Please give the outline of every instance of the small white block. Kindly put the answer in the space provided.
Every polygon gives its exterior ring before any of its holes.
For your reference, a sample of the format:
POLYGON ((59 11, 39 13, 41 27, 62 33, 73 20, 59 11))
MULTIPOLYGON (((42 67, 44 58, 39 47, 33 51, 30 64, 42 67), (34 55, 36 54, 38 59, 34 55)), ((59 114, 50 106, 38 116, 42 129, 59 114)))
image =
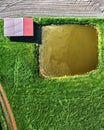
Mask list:
POLYGON ((23 36, 23 18, 4 18, 4 36, 23 36))

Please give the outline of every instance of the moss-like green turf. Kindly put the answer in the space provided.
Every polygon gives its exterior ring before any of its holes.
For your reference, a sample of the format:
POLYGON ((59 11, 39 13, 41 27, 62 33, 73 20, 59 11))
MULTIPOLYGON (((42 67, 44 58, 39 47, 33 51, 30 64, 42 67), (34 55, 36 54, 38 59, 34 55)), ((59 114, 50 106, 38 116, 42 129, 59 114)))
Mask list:
MULTIPOLYGON (((3 26, 3 20, 0 20, 0 80, 6 93, 15 117, 18 128, 18 130, 104 130, 104 19, 90 18, 34 18, 35 22, 36 22, 42 25, 57 24, 68 24, 72 23, 79 24, 88 24, 96 26, 98 30, 99 39, 98 48, 99 56, 98 54, 99 64, 97 70, 91 72, 83 75, 79 75, 60 78, 54 78, 44 79, 39 76, 39 68, 38 59, 39 51, 38 53, 39 48, 38 44, 25 43, 21 43, 11 42, 9 38, 4 36, 3 31, 4 31, 3 26)), ((0 122, 2 122, 3 130, 6 130, 6 127, 3 122, 4 122, 2 111, 0 111, 0 122)))

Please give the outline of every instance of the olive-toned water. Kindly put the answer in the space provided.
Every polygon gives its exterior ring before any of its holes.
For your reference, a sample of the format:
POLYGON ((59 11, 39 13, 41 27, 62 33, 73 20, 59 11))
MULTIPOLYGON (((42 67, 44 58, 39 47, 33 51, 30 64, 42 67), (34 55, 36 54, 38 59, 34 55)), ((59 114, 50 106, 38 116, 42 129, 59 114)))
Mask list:
POLYGON ((39 54, 40 56, 39 60, 40 64, 40 73, 45 77, 58 77, 68 75, 74 75, 83 74, 92 70, 96 69, 96 68, 98 64, 98 35, 97 31, 94 27, 86 25, 76 25, 72 24, 74 25, 58 25, 44 26, 42 29, 42 45, 40 45, 40 50, 39 54))

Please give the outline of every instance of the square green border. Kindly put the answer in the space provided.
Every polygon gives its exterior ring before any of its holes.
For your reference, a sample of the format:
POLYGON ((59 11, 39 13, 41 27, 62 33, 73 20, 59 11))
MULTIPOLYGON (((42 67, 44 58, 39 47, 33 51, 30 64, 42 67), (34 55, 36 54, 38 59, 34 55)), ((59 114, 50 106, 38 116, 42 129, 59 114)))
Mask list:
MULTIPOLYGON (((93 74, 95 75, 99 73, 100 76, 102 70, 103 71, 102 67, 103 68, 104 61, 103 54, 104 53, 103 50, 103 45, 104 37, 103 39, 104 35, 103 32, 104 26, 103 28, 104 24, 103 26, 104 22, 104 19, 102 18, 73 18, 75 17, 71 18, 73 17, 68 18, 66 17, 67 18, 63 17, 65 18, 61 17, 54 17, 56 18, 51 17, 35 18, 33 17, 35 22, 36 22, 42 26, 50 25, 54 24, 55 25, 70 24, 74 24, 87 25, 95 26, 98 32, 98 65, 97 69, 91 72, 86 73, 88 74, 79 75, 76 77, 82 77, 86 75, 89 76, 87 75, 93 74), (99 72, 100 70, 100 74, 99 72)), ((68 76, 64 78, 71 78, 69 77, 73 78, 77 76, 68 76)), ((59 77, 62 78, 64 77, 59 77)), ((57 80, 57 77, 56 78, 57 80)))

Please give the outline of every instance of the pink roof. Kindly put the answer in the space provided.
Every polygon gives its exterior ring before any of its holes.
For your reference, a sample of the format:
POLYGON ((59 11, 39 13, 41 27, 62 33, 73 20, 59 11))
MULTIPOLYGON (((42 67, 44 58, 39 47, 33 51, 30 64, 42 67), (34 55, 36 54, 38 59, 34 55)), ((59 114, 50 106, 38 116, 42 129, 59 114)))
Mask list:
POLYGON ((24 18, 23 22, 24 28, 23 32, 25 33, 22 35, 27 36, 33 36, 33 19, 31 18, 24 18))

